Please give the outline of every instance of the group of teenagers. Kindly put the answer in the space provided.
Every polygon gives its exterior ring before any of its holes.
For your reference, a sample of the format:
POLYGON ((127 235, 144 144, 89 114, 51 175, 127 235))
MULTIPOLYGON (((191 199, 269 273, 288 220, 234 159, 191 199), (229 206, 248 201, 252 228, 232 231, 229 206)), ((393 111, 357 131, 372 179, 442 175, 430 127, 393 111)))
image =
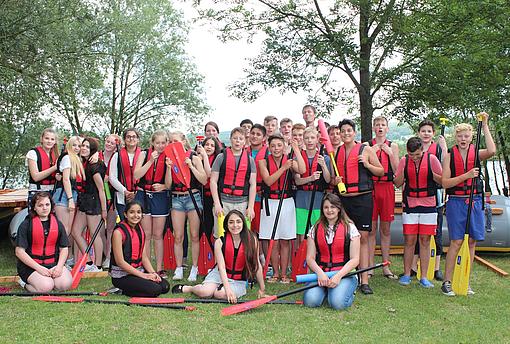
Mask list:
MULTIPOLYGON (((469 230, 469 245, 473 259, 476 242, 484 239, 483 189, 474 150, 472 125, 463 123, 454 126, 455 145, 447 150, 445 138, 440 135, 434 143, 435 129, 433 121, 425 120, 419 124, 417 136, 409 139, 406 145, 407 154, 400 158, 397 144, 388 140, 388 120, 381 116, 373 119, 374 139, 364 143, 356 141, 356 125, 351 119, 341 120, 338 125, 327 125, 327 133, 334 152, 324 154, 314 106, 306 105, 302 111, 304 124, 268 115, 260 125, 246 119, 230 133, 230 146, 226 147, 219 139, 219 126, 213 122, 205 124, 205 134, 193 149, 183 133, 158 130, 152 134, 149 149, 139 148, 140 134, 135 128, 126 129, 122 136, 108 135, 101 152, 98 140, 90 137, 72 136, 59 155, 57 133, 51 129, 44 130, 41 136, 41 145, 29 151, 26 157, 29 174, 29 215, 19 227, 16 243, 17 268, 23 287, 32 292, 47 292, 53 289, 64 290, 71 286, 72 278, 66 266, 86 250, 87 243, 83 234, 87 228, 92 232, 103 219, 105 224, 94 244, 94 255, 87 264, 86 271, 100 271, 101 266, 109 268, 113 285, 129 296, 155 297, 170 290, 164 265, 164 229, 171 227, 174 239, 175 268, 172 279, 177 282, 184 278, 185 254, 188 229, 191 246, 191 266, 187 281, 197 281, 201 232, 209 236, 216 264, 208 273, 202 283, 194 285, 174 284, 172 293, 192 293, 200 297, 212 297, 235 302, 246 293, 248 281, 259 283, 258 297, 265 296, 265 282, 289 283, 288 270, 299 246, 306 240, 306 263, 309 270, 317 275, 318 286, 304 292, 304 305, 318 308, 327 298, 329 306, 342 310, 352 304, 357 289, 366 294, 373 294, 369 282, 374 270, 344 278, 347 273, 374 265, 376 231, 380 231, 382 259, 390 261, 390 225, 394 218, 395 187, 403 187, 404 272, 398 277, 385 265, 382 274, 406 287, 416 273, 418 256, 422 274, 418 278, 419 284, 428 289, 435 285, 425 277, 429 264, 435 264, 435 279, 443 281, 441 291, 453 297, 451 282, 456 258, 464 236, 469 195, 473 181, 475 192, 469 230), (181 142, 186 151, 184 162, 189 168, 191 177, 189 189, 182 181, 174 160, 164 154, 166 145, 181 142), (439 262, 442 252, 442 220, 445 206, 450 240, 443 277, 439 262), (437 260, 429 262, 429 246, 432 235, 436 238, 437 260), (272 273, 264 277, 262 266, 270 259, 272 273), (275 240, 274 248, 268 258, 269 240, 275 240), (155 267, 151 261, 151 241, 154 247, 155 267), (346 192, 340 193, 336 186, 343 183, 346 192), (224 217, 223 228, 219 228, 218 217, 224 217), (449 196, 444 206, 443 191, 449 196), (330 278, 325 272, 336 271, 330 278), (112 201, 107 199, 111 189, 112 201)), ((478 159, 485 160, 495 154, 496 148, 488 126, 488 114, 481 113, 486 148, 479 150, 478 159)))

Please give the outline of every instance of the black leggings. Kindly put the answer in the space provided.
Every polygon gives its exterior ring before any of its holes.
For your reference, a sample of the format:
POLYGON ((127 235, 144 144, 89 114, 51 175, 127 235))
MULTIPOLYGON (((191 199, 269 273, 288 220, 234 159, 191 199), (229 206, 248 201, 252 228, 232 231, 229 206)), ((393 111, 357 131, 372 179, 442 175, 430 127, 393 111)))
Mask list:
POLYGON ((121 278, 112 278, 112 284, 116 287, 122 290, 123 294, 128 296, 135 297, 156 297, 169 291, 170 287, 169 283, 163 278, 159 283, 132 275, 128 275, 121 278))

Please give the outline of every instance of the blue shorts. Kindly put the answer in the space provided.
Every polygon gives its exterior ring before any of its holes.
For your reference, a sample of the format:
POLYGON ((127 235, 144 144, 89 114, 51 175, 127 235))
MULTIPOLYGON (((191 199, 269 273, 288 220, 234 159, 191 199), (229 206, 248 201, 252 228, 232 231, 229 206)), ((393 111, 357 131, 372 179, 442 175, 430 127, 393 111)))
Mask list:
MULTIPOLYGON (((466 224, 468 205, 468 197, 454 197, 450 196, 446 204, 446 217, 449 235, 450 240, 462 240, 464 237, 466 224)), ((477 241, 483 241, 485 237, 485 215, 482 209, 482 196, 473 196, 473 206, 470 218, 469 237, 477 241)))
POLYGON ((169 211, 169 199, 167 191, 158 192, 142 191, 138 190, 136 193, 135 200, 139 202, 143 205, 143 215, 149 215, 155 217, 159 217, 168 216, 169 211))
MULTIPOLYGON (((196 210, 192 200, 189 194, 172 194, 172 210, 183 212, 188 212, 196 210)), ((199 209, 202 210, 203 208, 201 196, 199 192, 192 192, 195 199, 199 209)))
MULTIPOLYGON (((68 199, 66 194, 63 188, 58 188, 55 192, 52 197, 54 202, 56 206, 59 206, 68 207, 68 199)), ((75 205, 77 201, 78 194, 76 190, 72 190, 72 195, 75 205)))

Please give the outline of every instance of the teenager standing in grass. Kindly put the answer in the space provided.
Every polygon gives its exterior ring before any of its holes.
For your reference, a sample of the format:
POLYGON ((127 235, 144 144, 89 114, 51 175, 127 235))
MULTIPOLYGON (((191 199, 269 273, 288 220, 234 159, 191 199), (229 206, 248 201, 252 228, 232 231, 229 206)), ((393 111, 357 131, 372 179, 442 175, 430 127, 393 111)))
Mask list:
POLYGON ((329 157, 319 154, 318 145, 318 133, 316 129, 312 127, 307 127, 304 132, 304 140, 305 150, 301 150, 306 169, 305 173, 301 174, 295 174, 294 178, 297 189, 295 197, 296 207, 296 222, 297 242, 295 248, 299 247, 304 238, 313 191, 316 190, 313 203, 310 224, 314 223, 319 219, 321 210, 321 202, 323 197, 323 193, 330 182, 331 178, 329 157))
POLYGON ((407 141, 407 155, 400 160, 394 180, 395 185, 399 187, 404 183, 403 198, 403 208, 402 219, 405 242, 404 253, 404 273, 399 280, 400 285, 408 286, 411 281, 411 268, 416 241, 419 240, 420 252, 420 262, 421 274, 419 282, 422 287, 429 288, 435 287, 427 278, 428 265, 435 263, 430 261, 430 237, 435 234, 437 225, 436 194, 436 184, 440 184, 442 171, 440 162, 437 157, 423 150, 421 138, 413 137, 407 141))
MULTIPOLYGON (((374 184, 373 197, 372 230, 369 235, 369 266, 374 265, 374 260, 376 241, 376 235, 378 227, 380 232, 382 257, 383 261, 390 261, 391 232, 390 227, 391 223, 394 219, 395 197, 395 190, 393 182, 394 177, 394 173, 397 169, 399 161, 399 149, 397 144, 388 140, 387 135, 389 128, 387 119, 381 115, 373 119, 373 129, 375 136, 369 143, 376 154, 384 170, 383 176, 372 176, 374 184)), ((388 266, 383 266, 383 275, 390 279, 397 279, 398 277, 392 273, 388 266)))
MULTIPOLYGON (((235 128, 231 131, 230 138, 231 147, 227 148, 217 156, 212 167, 210 182, 211 191, 214 202, 214 213, 216 218, 222 214, 226 214, 235 208, 245 214, 250 221, 254 218, 254 205, 256 193, 256 182, 257 172, 254 161, 247 150, 244 149, 245 141, 244 133, 242 128, 235 128)), ((215 222, 215 236, 217 237, 218 231, 216 221, 215 222)))
MULTIPOLYGON (((372 196, 373 184, 372 176, 383 176, 384 170, 375 153, 370 147, 355 141, 356 132, 355 129, 355 123, 349 119, 344 119, 339 124, 342 140, 344 144, 339 147, 336 162, 340 176, 335 178, 334 185, 344 181, 347 192, 341 196, 342 203, 347 214, 351 218, 355 224, 357 229, 361 232, 360 265, 361 269, 368 267, 369 258, 368 245, 368 240, 372 225, 371 223, 373 208, 373 200, 372 196)), ((372 294, 373 292, 368 283, 368 275, 366 272, 361 275, 361 282, 360 289, 363 294, 372 294)))
MULTIPOLYGON (((90 162, 89 158, 93 156, 98 152, 99 146, 97 139, 86 137, 82 143, 80 153, 85 173, 82 191, 79 191, 77 200, 78 208, 72 228, 72 235, 81 252, 84 253, 88 244, 82 235, 85 228, 92 232, 96 230, 101 218, 106 221, 107 217, 107 203, 103 182, 106 171, 106 165, 100 160, 94 163, 90 162)), ((92 260, 88 262, 85 271, 95 272, 100 271, 103 255, 103 241, 98 238, 94 242, 94 263, 92 260)), ((105 230, 103 225, 101 231, 105 230)))
POLYGON ((168 169, 168 162, 164 153, 164 150, 168 142, 168 136, 166 131, 162 130, 157 130, 152 134, 151 141, 151 147, 141 152, 136 162, 133 174, 134 179, 138 181, 135 199, 143 205, 144 215, 141 224, 146 236, 145 247, 148 256, 150 256, 150 244, 153 239, 154 245, 156 257, 156 268, 161 277, 166 278, 166 273, 163 269, 163 233, 165 224, 169 209, 169 199, 167 190, 169 189, 172 183, 172 176, 168 169))
POLYGON ((200 212, 203 210, 202 202, 200 192, 201 186, 207 184, 207 176, 201 156, 192 151, 183 133, 179 132, 174 132, 170 135, 171 142, 181 142, 184 146, 186 150, 186 157, 184 162, 189 167, 191 174, 191 180, 190 185, 191 191, 191 195, 186 187, 175 173, 174 169, 171 169, 173 183, 172 184, 171 216, 174 233, 174 252, 177 266, 172 279, 180 281, 183 277, 183 244, 186 227, 186 218, 188 221, 192 252, 192 267, 187 281, 196 281, 198 270, 198 259, 200 247, 199 229, 200 225, 200 215, 197 211, 191 197, 195 200, 200 212))
MULTIPOLYGON (((455 126, 455 133, 456 145, 450 149, 443 162, 443 170, 442 183, 448 195, 448 200, 446 206, 446 215, 450 240, 450 244, 446 259, 444 282, 441 289, 446 296, 455 296, 451 284, 456 258, 463 241, 466 226, 468 201, 472 183, 475 183, 472 208, 469 229, 469 247, 471 262, 471 266, 473 266, 476 242, 485 240, 485 217, 483 207, 483 184, 479 170, 480 162, 493 156, 496 152, 496 147, 490 132, 487 113, 483 112, 479 115, 483 116, 482 126, 486 149, 479 149, 479 161, 475 161, 475 146, 471 143, 473 138, 473 129, 470 124, 462 123, 455 126)), ((474 294, 473 290, 468 286, 468 295, 474 294)))
POLYGON ((28 203, 30 204, 31 197, 38 191, 44 191, 53 192, 55 181, 55 175, 57 171, 58 145, 58 137, 56 131, 51 128, 47 128, 43 130, 40 139, 40 145, 30 150, 26 155, 26 165, 28 166, 29 176, 28 203))
POLYGON ((148 253, 144 248, 145 244, 145 234, 140 225, 143 216, 142 207, 140 203, 136 201, 131 201, 126 204, 123 216, 124 220, 117 224, 113 233, 112 240, 111 265, 110 274, 112 278, 112 284, 121 290, 124 295, 135 297, 156 297, 169 291, 169 283, 160 276, 153 268, 148 253))
POLYGON ((16 239, 16 247, 15 252, 17 259, 17 270, 20 277, 20 285, 31 292, 48 292, 54 289, 61 290, 66 290, 70 288, 72 283, 72 277, 70 273, 64 266, 67 258, 69 245, 68 238, 64 225, 54 215, 53 208, 54 204, 49 192, 37 192, 32 196, 29 214, 19 227, 16 239))
POLYGON ((259 166, 262 177, 265 184, 264 191, 264 208, 261 212, 261 216, 259 236, 260 240, 270 240, 272 235, 273 228, 276 218, 277 211, 280 198, 283 198, 280 216, 276 229, 275 242, 271 256, 267 258, 267 252, 265 252, 266 259, 271 259, 271 264, 274 270, 274 274, 270 281, 275 282, 281 279, 282 284, 291 282, 286 275, 288 264, 289 266, 290 241, 296 238, 296 219, 295 206, 290 185, 293 178, 291 172, 300 173, 305 173, 306 167, 297 143, 294 139, 291 142, 291 146, 294 151, 296 159, 289 159, 285 153, 285 143, 284 138, 280 135, 274 135, 269 137, 268 141, 271 154, 265 159, 259 161, 259 166), (285 179, 287 172, 289 174, 286 187, 284 190, 285 179))
POLYGON ((244 213, 237 210, 232 210, 226 216, 224 222, 225 236, 216 240, 214 250, 216 262, 215 268, 209 272, 202 284, 193 286, 175 285, 172 289, 172 293, 192 293, 201 298, 212 298, 227 300, 231 303, 236 303, 238 299, 246 294, 247 281, 257 280, 259 286, 258 297, 265 297, 265 287, 262 269, 258 256, 258 242, 256 237, 247 227, 244 213))
POLYGON ((305 291, 303 297, 304 305, 308 307, 320 307, 327 295, 328 303, 333 309, 344 309, 350 307, 354 300, 354 295, 358 282, 356 276, 342 277, 352 271, 359 265, 360 247, 360 235, 354 224, 348 217, 338 196, 334 194, 326 194, 322 201, 319 219, 311 230, 307 239, 307 264, 310 270, 317 274, 319 286, 305 291), (324 273, 330 271, 338 271, 334 276, 329 277, 324 273))

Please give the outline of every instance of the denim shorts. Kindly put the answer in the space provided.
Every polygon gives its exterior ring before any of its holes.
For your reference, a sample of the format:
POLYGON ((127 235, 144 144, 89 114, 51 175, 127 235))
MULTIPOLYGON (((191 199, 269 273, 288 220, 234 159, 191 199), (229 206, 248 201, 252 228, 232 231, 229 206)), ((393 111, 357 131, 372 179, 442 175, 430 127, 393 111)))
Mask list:
POLYGON ((150 215, 154 217, 159 217, 168 216, 169 202, 168 191, 157 192, 143 191, 138 190, 135 196, 135 200, 139 202, 143 205, 143 215, 150 215))
MULTIPOLYGON (((174 194, 173 192, 171 202, 172 210, 183 212, 188 212, 196 210, 192 200, 189 194, 174 194)), ((195 199, 199 209, 202 210, 203 208, 201 196, 199 192, 192 192, 195 199)))
MULTIPOLYGON (((52 197, 54 202, 56 206, 59 206, 68 207, 68 198, 63 188, 57 188, 55 192, 52 197)), ((72 195, 75 205, 77 202, 78 193, 77 191, 73 189, 72 191, 72 195)))

